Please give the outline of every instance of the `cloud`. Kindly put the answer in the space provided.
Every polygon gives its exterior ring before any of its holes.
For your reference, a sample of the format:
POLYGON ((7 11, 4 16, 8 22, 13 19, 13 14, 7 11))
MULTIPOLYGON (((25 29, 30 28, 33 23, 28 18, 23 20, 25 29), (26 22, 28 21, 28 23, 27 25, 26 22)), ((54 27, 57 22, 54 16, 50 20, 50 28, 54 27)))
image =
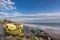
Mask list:
MULTIPOLYGON (((60 13, 42 13, 30 14, 24 14, 17 12, 12 13, 10 16, 6 17, 8 18, 25 18, 23 19, 28 18, 30 18, 30 20, 33 19, 33 18, 42 20, 47 19, 60 19, 60 13)), ((7 14, 8 14, 8 13, 7 12, 7 14)))
POLYGON ((24 14, 18 13, 16 12, 15 16, 10 17, 14 20, 23 21, 24 21, 37 22, 56 22, 56 23, 60 21, 60 13, 42 13, 30 14, 24 14))
POLYGON ((0 20, 5 19, 5 17, 8 17, 8 13, 4 12, 0 12, 0 20))
POLYGON ((0 12, 0 18, 7 17, 8 17, 8 14, 4 12, 0 12))
POLYGON ((0 0, 0 10, 2 10, 2 12, 0 12, 0 19, 8 19, 16 21, 30 21, 34 22, 32 21, 37 22, 37 21, 40 22, 59 22, 60 20, 60 13, 59 12, 57 13, 41 13, 29 14, 23 14, 19 12, 15 11, 13 13, 9 14, 8 12, 3 12, 6 11, 12 11, 16 9, 15 5, 14 7, 15 3, 16 2, 12 2, 11 0, 0 0))
POLYGON ((22 16, 27 17, 27 16, 30 17, 60 17, 60 13, 42 13, 30 14, 23 14, 18 12, 14 12, 13 14, 15 18, 16 17, 22 16))
POLYGON ((13 5, 16 4, 10 0, 0 0, 0 10, 5 11, 9 10, 13 10, 17 8, 13 5))
POLYGON ((15 11, 13 13, 9 14, 8 12, 3 12, 5 11, 9 11, 7 10, 12 11, 16 9, 17 8, 13 5, 15 5, 15 2, 13 2, 10 0, 0 0, 0 10, 2 10, 2 12, 0 12, 0 19, 10 19, 16 21, 30 21, 34 22, 32 21, 37 22, 37 21, 40 22, 38 21, 42 22, 46 22, 51 21, 49 22, 58 21, 60 20, 60 13, 41 13, 29 14, 23 14, 19 12, 15 11))
POLYGON ((60 19, 60 13, 42 13, 30 14, 24 14, 17 12, 14 13, 10 16, 13 18, 36 18, 39 19, 37 18, 42 19, 60 19))
POLYGON ((60 13, 42 13, 30 14, 24 14, 17 12, 11 13, 11 15, 8 14, 10 13, 4 12, 0 12, 0 18, 4 19, 8 19, 16 21, 24 21, 37 22, 59 22, 60 20, 60 13))

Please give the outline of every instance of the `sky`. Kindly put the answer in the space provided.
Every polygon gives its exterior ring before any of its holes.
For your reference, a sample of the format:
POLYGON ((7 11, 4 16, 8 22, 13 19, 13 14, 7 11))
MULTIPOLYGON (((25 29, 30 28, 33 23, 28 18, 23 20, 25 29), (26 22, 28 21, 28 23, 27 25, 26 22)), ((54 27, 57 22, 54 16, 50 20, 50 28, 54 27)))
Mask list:
POLYGON ((21 21, 34 22, 60 22, 60 0, 0 0, 0 19, 7 19, 15 21, 21 21))

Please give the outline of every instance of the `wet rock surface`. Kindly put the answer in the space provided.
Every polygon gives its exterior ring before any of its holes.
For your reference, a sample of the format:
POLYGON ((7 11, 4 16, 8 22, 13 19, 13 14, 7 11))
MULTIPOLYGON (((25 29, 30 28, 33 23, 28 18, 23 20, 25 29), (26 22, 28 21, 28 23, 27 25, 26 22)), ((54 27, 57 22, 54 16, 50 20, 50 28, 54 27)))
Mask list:
POLYGON ((6 33, 1 23, 0 26, 0 33, 1 31, 0 36, 1 40, 51 40, 51 38, 45 33, 39 29, 28 27, 29 26, 24 26, 24 35, 22 36, 18 35, 14 35, 6 33))
POLYGON ((0 24, 0 38, 4 36, 5 34, 5 32, 3 28, 2 24, 0 24))

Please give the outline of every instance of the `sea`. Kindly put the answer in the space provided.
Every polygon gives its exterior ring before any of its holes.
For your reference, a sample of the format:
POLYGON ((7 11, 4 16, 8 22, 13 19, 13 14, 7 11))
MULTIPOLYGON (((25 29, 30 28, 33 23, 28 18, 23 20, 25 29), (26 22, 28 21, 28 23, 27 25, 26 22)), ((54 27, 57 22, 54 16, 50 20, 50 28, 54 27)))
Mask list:
POLYGON ((23 24, 30 27, 35 27, 40 29, 48 34, 53 37, 57 39, 59 39, 60 37, 60 23, 34 23, 30 24, 23 24))

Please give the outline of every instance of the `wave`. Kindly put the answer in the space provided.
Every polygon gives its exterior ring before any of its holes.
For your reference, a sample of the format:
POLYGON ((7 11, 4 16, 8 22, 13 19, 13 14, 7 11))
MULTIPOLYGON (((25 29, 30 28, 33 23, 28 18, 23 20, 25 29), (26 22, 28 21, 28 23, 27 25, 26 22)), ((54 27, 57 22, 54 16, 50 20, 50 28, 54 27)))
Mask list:
POLYGON ((29 24, 23 24, 29 26, 30 27, 34 27, 38 28, 42 30, 48 34, 52 37, 58 39, 60 39, 60 27, 56 26, 58 27, 49 26, 45 25, 41 25, 29 24))

